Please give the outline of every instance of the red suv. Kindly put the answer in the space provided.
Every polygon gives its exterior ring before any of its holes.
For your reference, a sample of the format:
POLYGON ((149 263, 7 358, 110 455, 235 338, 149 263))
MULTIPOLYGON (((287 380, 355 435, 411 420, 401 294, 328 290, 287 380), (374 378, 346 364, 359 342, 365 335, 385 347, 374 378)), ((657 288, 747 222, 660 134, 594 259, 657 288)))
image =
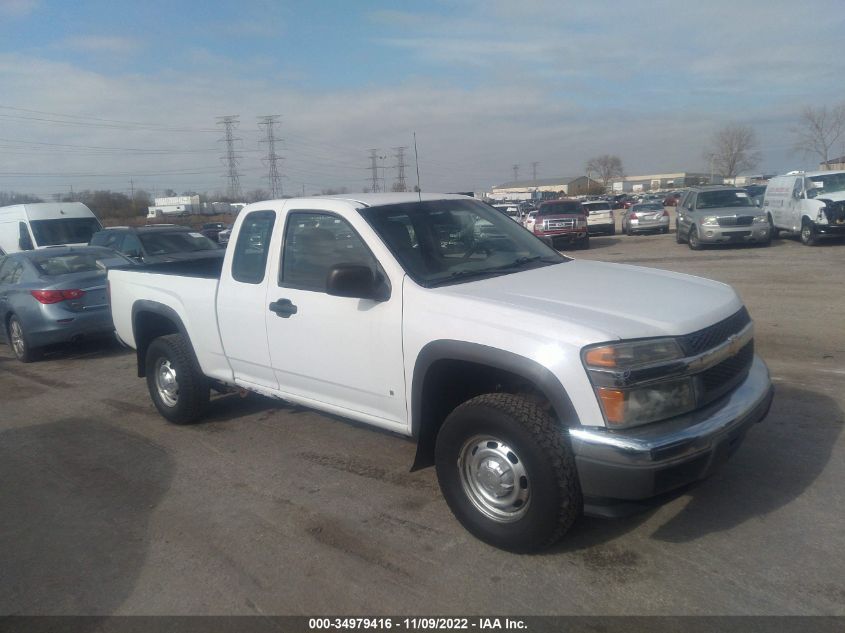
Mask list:
POLYGON ((572 199, 561 199, 542 202, 537 210, 533 225, 530 229, 536 236, 549 238, 555 247, 562 243, 573 244, 580 248, 589 248, 589 239, 586 213, 582 206, 580 201, 572 199))

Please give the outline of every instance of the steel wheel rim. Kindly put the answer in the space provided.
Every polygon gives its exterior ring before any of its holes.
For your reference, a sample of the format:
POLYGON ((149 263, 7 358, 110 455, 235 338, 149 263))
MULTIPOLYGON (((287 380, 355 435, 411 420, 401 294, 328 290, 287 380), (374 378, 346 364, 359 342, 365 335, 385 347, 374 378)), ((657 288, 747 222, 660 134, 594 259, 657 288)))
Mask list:
POLYGON ((24 341, 22 329, 19 322, 15 319, 10 323, 10 336, 13 349, 17 357, 22 357, 25 352, 25 341, 24 341))
POLYGON ((526 514, 531 500, 530 483, 524 463, 512 448, 498 438, 478 435, 471 438, 462 446, 459 454, 458 467, 463 490, 475 508, 488 518, 500 523, 509 523, 519 520, 526 514))
POLYGON ((690 232, 688 240, 691 245, 696 246, 698 245, 698 240, 697 231, 694 229, 690 232))
POLYGON ((178 402, 178 398, 179 388, 176 371, 171 364, 170 360, 162 358, 157 361, 155 369, 155 383, 158 395, 161 401, 168 407, 175 407, 178 402))

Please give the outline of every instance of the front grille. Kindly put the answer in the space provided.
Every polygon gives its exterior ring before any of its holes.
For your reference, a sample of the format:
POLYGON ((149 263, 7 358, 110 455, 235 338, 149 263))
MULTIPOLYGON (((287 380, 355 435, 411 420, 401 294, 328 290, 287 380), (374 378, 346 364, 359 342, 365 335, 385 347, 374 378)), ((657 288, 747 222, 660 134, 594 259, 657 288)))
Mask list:
POLYGON ((575 225, 575 219, 552 219, 545 221, 545 226, 546 230, 552 230, 573 228, 575 225))
POLYGON ((830 225, 840 225, 845 224, 845 201, 841 201, 839 202, 829 202, 825 208, 825 214, 830 225))
POLYGON ((719 226, 729 227, 730 226, 750 226, 753 222, 753 216, 727 216, 725 217, 720 217, 717 219, 719 226))
POLYGON ((754 345, 753 340, 748 343, 735 355, 702 372, 699 376, 703 393, 699 404, 703 404, 719 397, 734 387, 746 377, 754 358, 754 345))
POLYGON ((720 344, 727 340, 730 335, 735 334, 742 330, 752 320, 744 306, 737 312, 720 322, 703 329, 681 337, 680 342, 686 354, 691 355, 699 354, 720 344))

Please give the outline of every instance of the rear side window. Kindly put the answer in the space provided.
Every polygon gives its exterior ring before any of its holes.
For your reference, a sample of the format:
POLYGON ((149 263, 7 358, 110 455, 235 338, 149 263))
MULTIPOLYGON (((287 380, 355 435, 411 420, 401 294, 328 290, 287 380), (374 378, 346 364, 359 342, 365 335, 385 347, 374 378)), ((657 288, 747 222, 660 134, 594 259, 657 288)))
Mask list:
POLYGON ((232 269, 232 277, 237 281, 245 283, 258 284, 264 280, 269 244, 276 216, 275 211, 256 211, 248 214, 243 221, 240 228, 233 258, 232 269))
POLYGON ((11 259, 6 259, 4 264, 0 270, 0 284, 16 284, 19 280, 23 272, 23 266, 21 262, 11 259))
MULTIPOLYGON (((339 264, 355 264, 367 266, 375 272, 377 268, 376 260, 363 241, 346 221, 332 214, 316 212, 303 212, 295 211, 288 214, 283 255, 283 261, 278 283, 282 286, 325 293, 329 270, 339 264)), ((406 240, 411 241, 410 234, 406 232, 406 240)))

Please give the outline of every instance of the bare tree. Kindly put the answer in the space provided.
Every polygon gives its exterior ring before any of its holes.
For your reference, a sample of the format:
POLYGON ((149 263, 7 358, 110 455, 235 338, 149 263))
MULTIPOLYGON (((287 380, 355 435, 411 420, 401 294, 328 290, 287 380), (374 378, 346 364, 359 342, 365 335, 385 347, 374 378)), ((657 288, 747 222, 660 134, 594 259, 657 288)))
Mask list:
POLYGON ((830 153, 835 144, 845 136, 845 103, 830 107, 824 106, 817 107, 807 106, 801 111, 798 126, 793 131, 796 136, 794 149, 806 155, 813 154, 817 155, 822 163, 826 162, 831 158, 830 153))
POLYGON ((755 168, 761 160, 761 156, 757 149, 757 141, 755 131, 749 126, 735 123, 731 123, 724 126, 718 130, 704 154, 704 158, 710 162, 711 170, 726 178, 734 178, 740 173, 755 168))
POLYGON ((611 180, 625 175, 621 159, 615 155, 604 155, 592 158, 586 163, 586 170, 588 177, 592 178, 597 177, 601 182, 606 192, 611 180))

